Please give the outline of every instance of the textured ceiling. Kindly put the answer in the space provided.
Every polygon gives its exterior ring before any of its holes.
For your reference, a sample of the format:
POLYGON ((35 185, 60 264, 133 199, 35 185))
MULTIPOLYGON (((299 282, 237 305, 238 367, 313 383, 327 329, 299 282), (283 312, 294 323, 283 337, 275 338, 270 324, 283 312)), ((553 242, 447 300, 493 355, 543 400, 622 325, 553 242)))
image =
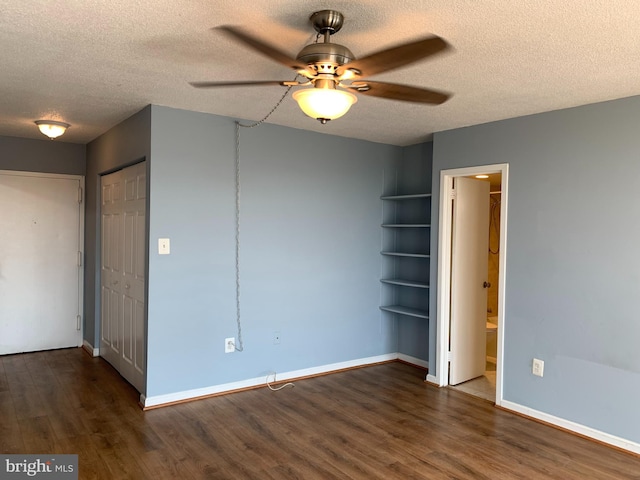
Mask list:
POLYGON ((373 0, 320 2, 303 0, 0 0, 0 135, 42 138, 32 121, 49 117, 73 124, 61 141, 87 143, 149 103, 258 121, 272 109, 286 89, 278 86, 194 90, 187 82, 210 80, 292 80, 296 73, 234 43, 210 28, 224 24, 241 25, 294 56, 315 34, 307 18, 313 11, 332 8, 345 14, 345 27, 331 39, 350 48, 357 57, 432 33, 441 36, 454 47, 453 52, 372 78, 453 92, 453 98, 441 106, 427 106, 362 96, 346 116, 325 125, 302 115, 294 101, 288 97, 269 119, 269 123, 398 145, 418 144, 434 132, 486 122, 640 94, 640 2, 625 0, 526 0, 510 2, 503 0, 373 0))

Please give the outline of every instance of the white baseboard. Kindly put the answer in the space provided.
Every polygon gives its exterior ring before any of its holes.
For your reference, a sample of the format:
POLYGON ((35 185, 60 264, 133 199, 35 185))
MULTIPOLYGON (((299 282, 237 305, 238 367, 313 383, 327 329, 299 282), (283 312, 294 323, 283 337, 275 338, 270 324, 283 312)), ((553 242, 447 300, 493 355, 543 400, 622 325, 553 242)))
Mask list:
MULTIPOLYGON (((178 402, 192 400, 200 397, 204 397, 266 385, 267 372, 262 376, 245 380, 196 389, 161 395, 150 396, 140 395, 140 403, 145 408, 155 407, 178 402)), ((401 354, 394 353, 342 362, 287 372, 277 372, 277 381, 292 380, 335 372, 346 369, 359 367, 399 359, 401 354)), ((403 355, 403 360, 417 365, 421 360, 403 355)), ((271 372, 269 380, 273 381, 273 376, 271 372)))
POLYGON ((583 425, 542 412, 511 402, 503 400, 500 406, 505 409, 518 413, 573 432, 578 434, 598 441, 636 454, 640 454, 640 443, 633 442, 583 425))
POLYGON ((410 356, 400 353, 397 354, 397 359, 398 359, 404 362, 417 366, 428 370, 428 361, 423 360, 415 357, 410 356))
POLYGON ((86 340, 84 340, 82 346, 89 355, 93 357, 98 357, 99 355, 99 348, 95 348, 86 340))

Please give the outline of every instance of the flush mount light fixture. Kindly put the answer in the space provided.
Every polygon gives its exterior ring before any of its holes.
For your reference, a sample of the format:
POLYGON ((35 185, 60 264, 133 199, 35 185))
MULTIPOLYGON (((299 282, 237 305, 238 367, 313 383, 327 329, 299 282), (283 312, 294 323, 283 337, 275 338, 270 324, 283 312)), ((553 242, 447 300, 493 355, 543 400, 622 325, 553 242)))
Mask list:
POLYGON ((34 122, 39 128, 40 132, 47 136, 52 140, 64 134, 66 130, 70 125, 70 124, 63 122, 51 120, 38 120, 34 122))
POLYGON ((488 179, 489 177, 489 175, 483 174, 479 175, 476 175, 475 178, 480 179, 488 179))

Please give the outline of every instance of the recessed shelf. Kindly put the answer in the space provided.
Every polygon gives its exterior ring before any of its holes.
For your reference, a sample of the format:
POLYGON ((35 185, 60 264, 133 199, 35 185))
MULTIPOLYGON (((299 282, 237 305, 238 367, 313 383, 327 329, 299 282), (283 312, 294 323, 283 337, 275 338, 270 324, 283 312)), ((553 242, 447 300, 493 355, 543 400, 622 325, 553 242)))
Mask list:
POLYGON ((390 305, 388 306, 381 306, 380 309, 384 311, 415 317, 419 318, 428 319, 428 312, 421 310, 402 306, 398 305, 390 305))
POLYGON ((386 251, 382 251, 381 253, 382 255, 393 256, 407 257, 422 258, 430 258, 430 254, 412 253, 394 252, 386 251))
POLYGON ((425 198, 429 198, 433 195, 429 194, 410 194, 408 195, 397 195, 381 196, 380 198, 383 200, 405 200, 412 199, 425 198))
POLYGON ((429 250, 430 212, 429 203, 432 195, 428 193, 419 193, 415 194, 383 195, 380 199, 393 202, 393 204, 383 204, 383 244, 381 254, 388 258, 383 261, 383 269, 381 281, 382 306, 379 307, 381 311, 421 319, 428 319, 429 261, 430 257, 429 250))
POLYGON ((428 224, 382 224, 381 226, 384 228, 428 228, 432 225, 428 224))
POLYGON ((418 288, 425 288, 426 290, 430 286, 426 283, 400 279, 381 279, 380 281, 383 283, 418 288))

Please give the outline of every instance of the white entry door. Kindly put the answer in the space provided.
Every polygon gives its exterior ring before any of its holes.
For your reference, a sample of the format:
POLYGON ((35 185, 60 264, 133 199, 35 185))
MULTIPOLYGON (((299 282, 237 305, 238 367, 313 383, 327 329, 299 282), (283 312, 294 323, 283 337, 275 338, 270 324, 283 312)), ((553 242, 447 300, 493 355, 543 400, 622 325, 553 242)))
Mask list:
POLYGON ((102 235, 101 276, 101 337, 100 354, 120 372, 122 376, 141 392, 144 392, 145 356, 145 287, 146 263, 146 162, 138 164, 102 177, 101 222, 102 235))
POLYGON ((457 177, 454 181, 455 194, 453 208, 451 282, 450 361, 449 384, 456 385, 484 374, 486 366, 486 342, 487 294, 486 283, 488 276, 488 258, 490 187, 489 182, 461 177, 457 177))
POLYGON ((0 354, 7 354, 70 347, 82 346, 81 318, 82 303, 82 221, 83 217, 82 194, 83 178, 78 176, 1 171, 0 176, 0 354))

